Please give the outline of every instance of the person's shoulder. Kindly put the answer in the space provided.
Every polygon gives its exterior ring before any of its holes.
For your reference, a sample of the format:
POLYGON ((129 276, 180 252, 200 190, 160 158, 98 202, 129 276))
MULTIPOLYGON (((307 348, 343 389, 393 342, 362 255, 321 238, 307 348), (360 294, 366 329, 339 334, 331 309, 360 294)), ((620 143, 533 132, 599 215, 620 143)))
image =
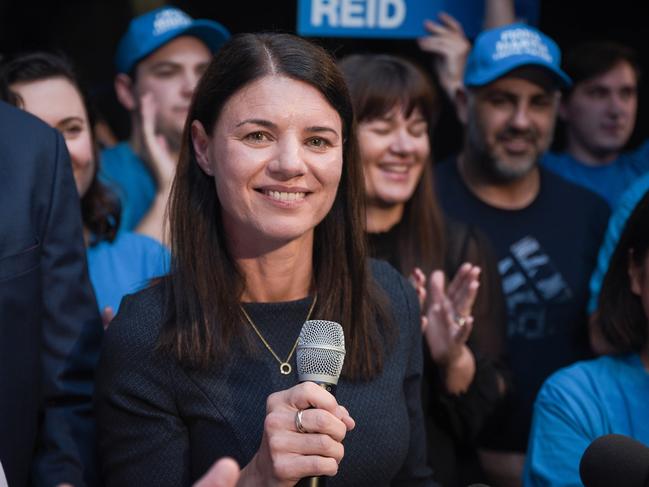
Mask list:
POLYGON ((105 239, 92 244, 88 249, 88 254, 95 256, 113 256, 116 258, 123 256, 127 259, 131 260, 137 256, 147 256, 153 253, 156 255, 165 255, 169 254, 169 250, 160 242, 150 237, 130 231, 124 231, 118 233, 115 238, 111 241, 105 239))
POLYGON ((400 280, 405 280, 398 270, 385 260, 370 258, 368 260, 368 264, 373 277, 384 289, 394 287, 395 284, 400 285, 400 280))
POLYGON ((404 313, 411 313, 414 308, 418 309, 418 305, 417 296, 414 288, 402 274, 388 262, 382 260, 370 258, 369 265, 373 278, 387 296, 391 304, 392 309, 396 316, 400 316, 404 313))
MULTIPOLYGON (((574 202, 584 207, 590 207, 592 211, 603 212, 607 214, 610 213, 609 205, 601 196, 589 189, 570 181, 548 169, 542 166, 540 168, 542 176, 542 191, 546 191, 552 195, 552 199, 565 203, 566 200, 558 198, 568 198, 574 202)), ((569 205, 573 207, 578 205, 569 205)))
POLYGON ((542 156, 540 162, 542 166, 554 171, 564 169, 566 164, 570 164, 574 163, 574 159, 566 152, 560 152, 546 151, 542 156))
POLYGON ((124 231, 119 233, 113 243, 114 247, 128 251, 135 251, 143 253, 152 252, 150 251, 168 253, 168 249, 159 241, 146 235, 128 231, 124 231))
POLYGON ((548 169, 543 166, 540 166, 543 186, 541 190, 550 191, 557 193, 568 193, 588 199, 601 201, 605 204, 603 198, 597 195, 595 192, 575 183, 548 169))
POLYGON ((603 356, 595 359, 579 361, 573 364, 560 369, 551 375, 545 382, 539 393, 540 400, 565 402, 565 398, 591 397, 594 395, 598 395, 597 392, 601 387, 605 387, 607 380, 611 375, 611 371, 615 369, 617 364, 618 358, 611 356, 603 356))
POLYGON ((91 266, 101 266, 105 272, 109 272, 138 279, 148 279, 166 274, 170 266, 171 254, 168 248, 158 241, 150 237, 133 232, 125 231, 119 233, 113 241, 102 240, 88 248, 88 258, 91 266))
POLYGON ((172 356, 161 348, 160 342, 164 324, 164 292, 163 285, 159 283, 141 291, 124 296, 120 304, 118 313, 108 326, 103 339, 99 362, 97 366, 95 399, 100 408, 115 397, 115 391, 120 389, 123 393, 126 389, 139 393, 153 381, 159 384, 173 384, 173 376, 171 372, 176 366, 172 356))
POLYGON ((124 240, 124 253, 129 254, 137 261, 142 273, 148 278, 161 276, 167 273, 170 267, 171 259, 171 252, 167 247, 157 240, 148 236, 133 232, 121 232, 121 236, 124 240))
POLYGON ((120 305, 119 312, 111 322, 105 334, 103 347, 109 349, 114 353, 119 350, 126 351, 136 351, 140 353, 152 352, 155 348, 162 328, 164 316, 164 284, 160 282, 135 293, 124 296, 120 305))

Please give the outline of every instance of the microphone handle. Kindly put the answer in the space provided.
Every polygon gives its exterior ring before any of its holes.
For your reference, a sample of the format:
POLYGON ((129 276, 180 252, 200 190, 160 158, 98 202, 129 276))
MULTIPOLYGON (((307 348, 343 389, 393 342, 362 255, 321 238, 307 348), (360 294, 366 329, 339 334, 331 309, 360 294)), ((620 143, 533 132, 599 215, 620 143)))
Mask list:
MULTIPOLYGON (((296 485, 296 487, 326 487, 326 477, 308 477, 300 480, 296 485)), ((333 384, 325 382, 315 381, 311 381, 313 382, 330 393, 335 397, 336 393, 336 384, 333 384)))
POLYGON ((326 477, 307 477, 309 478, 304 478, 299 481, 296 485, 296 487, 326 487, 326 477))

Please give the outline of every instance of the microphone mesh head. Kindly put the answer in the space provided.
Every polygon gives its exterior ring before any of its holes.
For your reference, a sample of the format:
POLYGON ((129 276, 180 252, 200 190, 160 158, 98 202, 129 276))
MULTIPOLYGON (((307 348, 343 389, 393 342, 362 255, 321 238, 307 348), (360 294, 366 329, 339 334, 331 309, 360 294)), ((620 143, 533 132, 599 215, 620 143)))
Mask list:
POLYGON ((617 434, 608 434, 596 438, 588 447, 582 455, 579 466, 580 477, 585 487, 638 486, 644 486, 649 485, 649 447, 640 442, 628 436, 617 434))
POLYGON ((344 361, 345 351, 344 335, 341 325, 335 322, 322 320, 309 320, 304 323, 299 336, 296 352, 296 358, 299 380, 319 380, 336 384, 340 375, 344 361))

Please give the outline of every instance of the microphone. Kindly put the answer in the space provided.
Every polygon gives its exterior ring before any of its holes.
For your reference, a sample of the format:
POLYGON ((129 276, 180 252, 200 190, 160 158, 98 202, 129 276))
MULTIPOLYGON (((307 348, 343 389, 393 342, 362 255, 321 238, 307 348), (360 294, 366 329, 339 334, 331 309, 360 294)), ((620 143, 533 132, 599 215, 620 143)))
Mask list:
MULTIPOLYGON (((345 354, 345 347, 343 330, 340 324, 332 321, 318 320, 309 320, 304 323, 299 336, 296 352, 296 363, 299 382, 312 381, 335 396, 336 388, 343 365, 345 354)), ((296 485, 300 487, 323 487, 325 483, 325 477, 310 477, 300 480, 296 485)))
POLYGON ((608 434, 595 439, 587 448, 581 458, 579 468, 580 477, 585 487, 649 487, 649 447, 630 437, 618 434, 608 434))

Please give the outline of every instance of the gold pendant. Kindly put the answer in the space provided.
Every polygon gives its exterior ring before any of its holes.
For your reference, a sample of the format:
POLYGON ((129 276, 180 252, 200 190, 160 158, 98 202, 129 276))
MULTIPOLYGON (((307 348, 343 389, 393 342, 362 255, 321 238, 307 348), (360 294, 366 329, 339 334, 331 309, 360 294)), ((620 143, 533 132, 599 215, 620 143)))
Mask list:
POLYGON ((289 363, 285 362, 284 362, 280 364, 280 370, 281 374, 285 375, 289 375, 291 373, 292 369, 291 365, 289 363))

